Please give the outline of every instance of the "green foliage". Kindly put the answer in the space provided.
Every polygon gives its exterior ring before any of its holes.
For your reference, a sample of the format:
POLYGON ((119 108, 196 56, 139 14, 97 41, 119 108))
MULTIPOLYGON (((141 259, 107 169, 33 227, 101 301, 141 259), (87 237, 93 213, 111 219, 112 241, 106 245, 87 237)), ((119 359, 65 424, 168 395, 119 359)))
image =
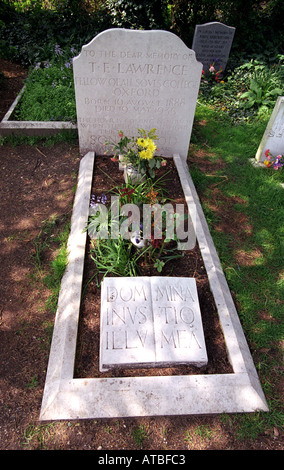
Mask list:
POLYGON ((167 1, 163 0, 146 0, 142 2, 139 0, 107 0, 106 5, 109 11, 110 16, 112 20, 112 25, 115 27, 119 27, 133 29, 163 29, 166 27, 167 15, 167 1))
MULTIPOLYGON (((112 210, 113 206, 107 207, 107 197, 104 195, 99 198, 101 206, 96 202, 96 196, 91 197, 92 216, 90 215, 86 229, 92 239, 90 253, 95 265, 98 279, 109 275, 116 276, 138 276, 143 272, 143 268, 155 268, 159 274, 165 265, 172 260, 181 257, 183 253, 177 250, 177 241, 175 233, 171 239, 166 230, 167 223, 165 211, 161 211, 161 220, 152 214, 151 224, 160 223, 162 239, 143 240, 143 224, 139 224, 137 228, 134 223, 128 224, 128 217, 122 214, 122 206, 129 203, 136 204, 138 210, 144 204, 165 204, 166 198, 162 191, 158 194, 161 183, 159 179, 146 178, 142 183, 135 185, 127 184, 125 188, 116 185, 111 191, 113 195, 118 195, 119 210, 117 216, 114 215, 116 211, 112 210), (119 235, 116 239, 113 235, 117 229, 119 235), (131 226, 131 238, 127 235, 131 226)), ((181 222, 175 213, 171 222, 175 228, 181 222)))
POLYGON ((178 35, 191 48, 195 25, 213 21, 219 21, 236 28, 231 55, 255 57, 257 53, 267 56, 283 49, 284 37, 281 19, 284 13, 284 5, 282 0, 275 0, 267 2, 256 2, 252 0, 158 0, 142 2, 138 0, 97 0, 93 1, 83 0, 54 0, 46 1, 42 0, 24 1, 2 0, 0 7, 0 54, 10 59, 18 61, 26 65, 34 64, 41 60, 51 60, 55 43, 64 48, 71 45, 75 46, 78 50, 100 32, 111 27, 120 27, 132 29, 163 29, 171 31, 178 35))
POLYGON ((278 96, 281 96, 283 92, 283 80, 284 76, 283 55, 278 55, 273 65, 267 63, 262 60, 253 60, 247 61, 227 73, 222 80, 210 82, 207 77, 203 78, 201 82, 199 99, 202 103, 211 105, 220 112, 228 115, 234 122, 254 119, 255 118, 267 118, 274 106, 278 96))
POLYGON ((5 24, 0 30, 0 54, 6 58, 19 62, 24 65, 33 65, 40 61, 51 60, 54 54, 54 45, 59 44, 63 48, 74 46, 79 50, 82 46, 91 40, 95 35, 111 26, 104 2, 97 0, 90 5, 89 2, 69 0, 54 0, 47 2, 39 0, 31 2, 20 2, 4 0, 0 7, 0 20, 5 24))
POLYGON ((250 79, 249 89, 239 97, 246 100, 244 106, 246 108, 256 107, 257 109, 270 108, 274 107, 277 97, 282 95, 283 91, 283 87, 284 69, 283 65, 278 67, 270 68, 263 64, 259 64, 255 63, 255 69, 250 79))
POLYGON ((121 236, 117 239, 109 239, 97 240, 92 244, 91 255, 97 269, 98 273, 102 273, 104 277, 108 275, 117 276, 123 276, 130 277, 139 275, 138 260, 144 253, 136 251, 133 245, 130 241, 124 240, 121 236))
POLYGON ((57 44, 54 49, 54 59, 50 62, 46 61, 42 63, 38 63, 29 75, 26 81, 26 89, 20 101, 19 107, 15 113, 16 119, 23 120, 48 121, 53 120, 76 120, 76 110, 73 73, 72 64, 72 57, 77 54, 74 48, 64 52, 57 44))
POLYGON ((68 260, 67 243, 70 230, 70 221, 66 222, 66 217, 59 218, 58 216, 52 216, 50 219, 43 221, 43 225, 42 229, 34 241, 34 252, 32 257, 35 267, 40 275, 42 275, 44 284, 50 289, 51 293, 46 304, 47 308, 55 312, 57 305, 57 301, 60 289, 61 280, 66 268, 68 260), (47 273, 44 268, 45 252, 55 246, 57 247, 57 254, 51 262, 47 273), (64 228, 60 225, 65 222, 64 228))
POLYGON ((147 430, 145 426, 141 424, 139 427, 133 429, 132 434, 132 436, 136 444, 141 448, 143 448, 144 441, 149 438, 149 436, 147 430))
POLYGON ((254 55, 266 51, 283 49, 283 44, 284 36, 280 18, 283 18, 284 8, 282 0, 276 0, 268 2, 255 2, 255 0, 179 0, 174 0, 170 2, 171 8, 171 30, 175 33, 191 48, 195 25, 214 21, 218 21, 236 28, 232 49, 232 53, 240 54, 249 54, 254 55))

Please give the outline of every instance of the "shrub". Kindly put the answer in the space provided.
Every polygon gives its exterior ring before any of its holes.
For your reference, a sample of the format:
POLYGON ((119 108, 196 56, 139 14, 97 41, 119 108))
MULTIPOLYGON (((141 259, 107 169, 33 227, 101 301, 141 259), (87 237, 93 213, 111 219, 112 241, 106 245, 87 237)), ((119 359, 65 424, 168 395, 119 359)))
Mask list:
POLYGON ((278 62, 271 66, 259 60, 253 60, 246 62, 232 70, 221 80, 212 82, 203 77, 200 89, 200 100, 205 103, 210 104, 216 109, 229 115, 234 122, 259 118, 268 117, 275 104, 277 97, 283 93, 283 80, 284 76, 283 61, 284 56, 278 55, 278 62))

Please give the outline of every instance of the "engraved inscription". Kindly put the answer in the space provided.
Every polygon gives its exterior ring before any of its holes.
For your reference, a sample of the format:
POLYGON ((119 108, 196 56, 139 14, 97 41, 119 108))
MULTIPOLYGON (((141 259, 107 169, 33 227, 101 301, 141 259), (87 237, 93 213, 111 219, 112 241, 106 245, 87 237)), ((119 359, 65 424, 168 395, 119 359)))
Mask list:
POLYGON ((172 33, 147 31, 140 32, 116 29, 102 33, 83 48, 82 52, 73 62, 78 127, 80 147, 83 151, 94 150, 99 154, 105 153, 104 141, 116 141, 123 122, 123 133, 131 136, 136 134, 138 128, 156 128, 159 139, 159 149, 158 154, 166 156, 178 152, 182 158, 186 158, 202 70, 202 66, 196 60, 194 52, 186 47, 184 43, 172 33), (100 122, 104 123, 103 129, 100 122))
POLYGON ((207 362, 207 357, 195 280, 191 278, 168 278, 158 277, 150 278, 145 277, 137 279, 133 278, 106 278, 103 282, 102 307, 101 314, 101 369, 112 367, 134 367, 138 364, 151 367, 184 363, 203 365, 207 362))
POLYGON ((195 50, 197 59, 202 62, 204 71, 209 69, 210 65, 214 65, 217 71, 221 68, 225 70, 227 63, 233 39, 235 31, 235 27, 230 27, 218 22, 214 22, 201 25, 196 25, 192 48, 195 50))

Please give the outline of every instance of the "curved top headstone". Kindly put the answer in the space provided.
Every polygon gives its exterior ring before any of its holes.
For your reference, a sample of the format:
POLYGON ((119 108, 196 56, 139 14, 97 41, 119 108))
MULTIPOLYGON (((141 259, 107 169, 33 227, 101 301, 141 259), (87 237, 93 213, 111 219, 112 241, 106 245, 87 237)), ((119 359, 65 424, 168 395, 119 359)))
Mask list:
POLYGON ((157 128, 159 155, 169 156, 177 152, 185 160, 187 155, 202 71, 202 64, 196 61, 195 52, 188 48, 181 39, 172 33, 160 30, 144 31, 117 29, 107 30, 99 34, 89 43, 83 46, 81 52, 73 61, 77 115, 80 151, 83 154, 91 150, 99 154, 105 153, 104 141, 119 141, 118 133, 121 129, 128 137, 136 136, 138 128, 150 129, 157 128))
POLYGON ((223 71, 225 70, 227 63, 235 32, 235 27, 228 26, 219 22, 211 22, 201 25, 196 25, 193 41, 192 48, 195 51, 197 60, 203 64, 203 71, 207 71, 212 64, 218 72, 222 66, 223 71))

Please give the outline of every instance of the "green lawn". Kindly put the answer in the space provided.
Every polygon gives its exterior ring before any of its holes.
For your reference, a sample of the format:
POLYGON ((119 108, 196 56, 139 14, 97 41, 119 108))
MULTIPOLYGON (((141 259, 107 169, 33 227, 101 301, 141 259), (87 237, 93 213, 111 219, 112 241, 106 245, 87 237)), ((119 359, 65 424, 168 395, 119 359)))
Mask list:
POLYGON ((283 415, 280 404, 281 394, 280 382, 283 371, 283 322, 284 300, 284 184, 284 169, 278 170, 254 167, 250 160, 255 154, 266 126, 266 122, 255 122, 232 125, 228 119, 220 117, 217 112, 200 104, 197 108, 189 159, 189 167, 205 213, 227 280, 235 301, 245 334, 251 350, 270 409, 270 413, 238 418, 242 433, 259 433, 273 425, 278 426, 283 425, 283 415), (191 158, 200 151, 209 171, 200 169, 196 158, 191 158))

